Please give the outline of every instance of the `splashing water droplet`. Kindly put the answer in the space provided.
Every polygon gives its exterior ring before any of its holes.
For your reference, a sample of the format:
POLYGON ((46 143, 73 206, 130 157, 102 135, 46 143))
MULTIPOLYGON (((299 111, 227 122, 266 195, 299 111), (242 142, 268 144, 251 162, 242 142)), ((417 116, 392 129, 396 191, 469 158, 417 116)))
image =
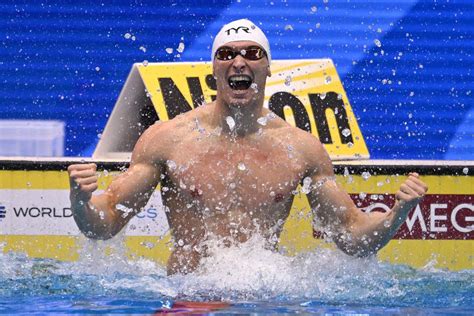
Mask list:
POLYGON ((180 247, 184 246, 184 241, 181 239, 179 239, 177 243, 179 247, 180 245, 180 247))
POLYGON ((338 100, 342 100, 343 97, 342 94, 338 94, 337 97, 338 100))
POLYGON ((364 199, 366 198, 367 194, 363 192, 360 192, 359 195, 359 199, 363 200, 364 199))
POLYGON ((344 167, 344 174, 343 172, 344 177, 346 177, 350 175, 349 170, 347 167, 344 167))
POLYGON ((288 156, 291 160, 293 157, 293 150, 294 150, 292 146, 291 145, 287 145, 288 156))
POLYGON ((176 48, 177 52, 181 53, 183 52, 185 48, 185 44, 182 42, 180 42, 177 49, 176 48))
POLYGON ((155 244, 151 242, 143 242, 142 245, 147 248, 149 249, 153 249, 155 246, 155 244))
POLYGON ((96 66, 98 67, 95 67, 96 72, 97 71, 100 71, 100 67, 96 66))
POLYGON ((303 184, 302 189, 301 189, 304 194, 306 194, 310 193, 311 189, 311 187, 312 179, 309 177, 305 177, 303 180, 303 184))
POLYGON ((291 76, 287 76, 285 79, 285 84, 286 86, 290 86, 292 79, 292 77, 291 76))
POLYGON ((289 24, 285 26, 285 30, 289 31, 287 30, 289 30, 293 31, 294 30, 292 25, 290 24, 289 24))
POLYGON ((381 47, 382 45, 381 41, 377 39, 376 40, 375 38, 374 43, 377 47, 381 47))
POLYGON ((258 85, 256 83, 252 83, 250 86, 251 90, 252 88, 257 94, 258 90, 258 85))
POLYGON ((239 167, 237 168, 241 171, 245 171, 247 169, 245 164, 242 162, 240 162, 237 167, 239 167))
POLYGON ((175 170, 177 167, 176 163, 172 160, 167 160, 166 165, 167 163, 168 168, 171 170, 175 170))
POLYGON ((320 93, 319 96, 321 100, 324 100, 326 97, 326 93, 320 93))
POLYGON ((129 39, 133 36, 129 33, 125 33, 124 36, 125 39, 129 39))
POLYGON ((273 112, 269 112, 267 115, 267 118, 270 120, 274 119, 278 116, 273 112))
POLYGON ((371 176, 372 175, 368 172, 362 172, 362 174, 361 174, 363 179, 366 180, 368 180, 371 176))
MULTIPOLYGON (((116 209, 121 211, 122 213, 122 218, 126 218, 129 214, 133 212, 133 209, 121 204, 116 204, 116 209)), ((98 214, 100 215, 100 213, 104 213, 102 211, 98 214)), ((103 220, 102 216, 101 217, 103 220)))
POLYGON ((139 49, 140 50, 143 52, 146 52, 147 51, 145 47, 144 46, 140 46, 139 49))
POLYGON ((235 121, 231 116, 227 116, 226 118, 226 122, 231 132, 232 130, 233 132, 233 130, 235 126, 235 121))
POLYGON ((347 136, 351 135, 351 131, 347 128, 346 128, 341 131, 343 132, 341 132, 344 137, 349 137, 347 136))
POLYGON ((316 6, 312 6, 311 9, 311 13, 313 13, 317 12, 317 7, 316 6))
POLYGON ((165 49, 166 53, 171 54, 172 54, 174 50, 172 49, 174 48, 169 48, 169 47, 165 49))
POLYGON ((325 84, 329 84, 333 81, 332 80, 331 76, 326 76, 325 79, 325 84))
POLYGON ((147 67, 149 63, 148 60, 144 60, 142 63, 142 65, 146 67, 146 65, 147 67))
POLYGON ((257 119, 257 123, 263 126, 266 126, 267 124, 267 117, 261 117, 257 119))
POLYGON ((465 167, 464 167, 462 171, 463 173, 463 174, 467 175, 469 172, 469 168, 465 167))

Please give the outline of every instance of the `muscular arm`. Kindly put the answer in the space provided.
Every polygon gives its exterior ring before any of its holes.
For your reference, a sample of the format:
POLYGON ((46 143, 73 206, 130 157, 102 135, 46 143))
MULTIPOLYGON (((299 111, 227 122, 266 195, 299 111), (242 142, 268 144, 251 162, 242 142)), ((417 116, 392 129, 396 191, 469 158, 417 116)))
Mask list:
POLYGON ((331 237, 339 248, 349 255, 364 256, 376 253, 380 249, 387 244, 405 220, 410 210, 420 201, 427 190, 426 185, 419 179, 417 174, 410 174, 409 178, 402 184, 400 189, 396 194, 397 201, 391 212, 385 213, 374 212, 366 213, 356 207, 349 195, 336 183, 331 162, 321 144, 316 152, 317 164, 310 169, 311 187, 308 196, 316 220, 331 237))
POLYGON ((70 166, 68 170, 70 174, 71 190, 71 206, 75 220, 80 230, 88 237, 98 239, 108 239, 117 234, 128 222, 132 217, 141 211, 159 182, 160 173, 159 158, 155 156, 154 150, 150 149, 152 143, 153 133, 145 133, 138 141, 132 155, 131 165, 127 171, 116 178, 102 195, 91 195, 97 187, 97 179, 95 175, 95 167, 82 169, 77 165, 70 166))

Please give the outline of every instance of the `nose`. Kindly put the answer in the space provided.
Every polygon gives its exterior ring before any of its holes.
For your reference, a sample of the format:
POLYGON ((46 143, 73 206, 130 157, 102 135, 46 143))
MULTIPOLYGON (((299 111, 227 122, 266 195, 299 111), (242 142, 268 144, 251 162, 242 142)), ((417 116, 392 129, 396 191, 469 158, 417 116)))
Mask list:
POLYGON ((241 73, 244 72, 246 65, 247 65, 245 59, 241 55, 237 55, 234 59, 232 66, 237 73, 241 73))

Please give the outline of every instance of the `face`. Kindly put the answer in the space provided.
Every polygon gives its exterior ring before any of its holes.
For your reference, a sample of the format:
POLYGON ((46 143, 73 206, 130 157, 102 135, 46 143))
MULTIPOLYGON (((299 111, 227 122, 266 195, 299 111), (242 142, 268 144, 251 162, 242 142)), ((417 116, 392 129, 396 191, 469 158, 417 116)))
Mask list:
MULTIPOLYGON (((238 41, 231 42, 219 48, 225 48, 231 51, 239 52, 243 55, 237 54, 233 59, 218 60, 215 56, 213 64, 213 73, 216 78, 217 84, 217 99, 232 107, 244 107, 259 102, 263 102, 266 79, 270 74, 270 69, 268 60, 266 55, 257 60, 250 60, 242 56, 252 49, 260 47, 257 43, 250 41, 238 41)), ((232 53, 228 55, 236 55, 232 53)))

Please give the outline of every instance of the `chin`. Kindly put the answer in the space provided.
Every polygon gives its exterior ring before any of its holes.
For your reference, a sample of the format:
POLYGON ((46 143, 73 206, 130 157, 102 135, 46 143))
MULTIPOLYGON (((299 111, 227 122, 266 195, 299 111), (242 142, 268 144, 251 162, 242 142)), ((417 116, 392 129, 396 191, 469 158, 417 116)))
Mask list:
POLYGON ((240 108, 245 107, 254 102, 255 100, 256 99, 252 96, 245 96, 247 97, 237 98, 230 98, 228 103, 230 107, 240 108))
POLYGON ((240 109, 246 107, 248 105, 249 101, 245 100, 231 100, 228 104, 230 107, 240 109))

